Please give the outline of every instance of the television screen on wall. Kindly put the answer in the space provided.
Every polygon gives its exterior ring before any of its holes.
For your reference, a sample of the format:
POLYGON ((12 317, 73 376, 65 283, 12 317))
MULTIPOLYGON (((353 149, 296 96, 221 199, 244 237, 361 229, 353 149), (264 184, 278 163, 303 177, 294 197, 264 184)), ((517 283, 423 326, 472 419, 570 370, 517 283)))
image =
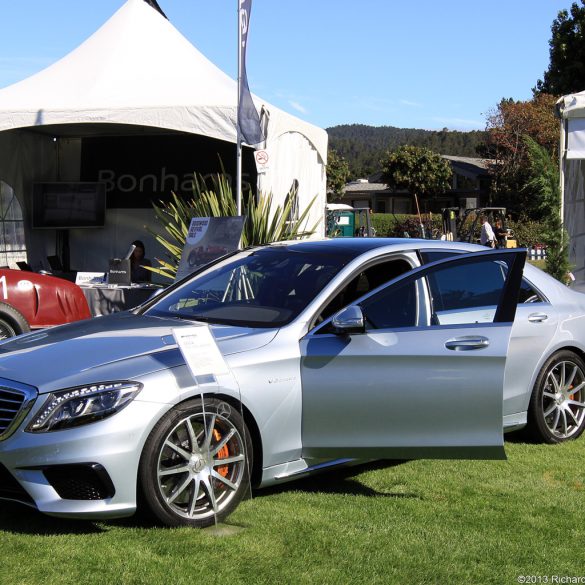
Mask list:
POLYGON ((32 209, 32 228, 37 229, 98 228, 105 226, 106 198, 105 184, 96 182, 47 182, 33 184, 32 209))

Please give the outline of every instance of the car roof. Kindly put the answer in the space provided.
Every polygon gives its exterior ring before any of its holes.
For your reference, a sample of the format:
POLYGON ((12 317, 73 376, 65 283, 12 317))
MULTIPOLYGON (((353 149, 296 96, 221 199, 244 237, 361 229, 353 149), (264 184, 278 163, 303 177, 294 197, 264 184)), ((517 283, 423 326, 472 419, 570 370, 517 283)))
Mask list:
POLYGON ((267 248, 274 248, 285 249, 291 252, 322 253, 336 253, 357 256, 370 251, 381 248, 411 249, 430 248, 452 248, 458 250, 464 250, 475 251, 485 249, 484 247, 477 245, 460 242, 453 242, 441 240, 430 240, 410 238, 366 238, 352 237, 350 238, 327 238, 318 240, 286 241, 268 245, 267 248))

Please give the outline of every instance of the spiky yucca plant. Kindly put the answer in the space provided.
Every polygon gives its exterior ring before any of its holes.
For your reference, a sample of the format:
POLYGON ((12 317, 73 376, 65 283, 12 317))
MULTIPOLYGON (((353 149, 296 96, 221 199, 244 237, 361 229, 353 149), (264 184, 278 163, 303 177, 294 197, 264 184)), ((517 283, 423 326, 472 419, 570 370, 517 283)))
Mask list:
MULTIPOLYGON (((237 209, 231 186, 225 174, 216 174, 211 177, 211 189, 202 175, 195 175, 193 183, 193 198, 185 200, 173 193, 170 202, 160 202, 153 205, 156 216, 163 229, 163 233, 151 232, 158 242, 167 250, 168 260, 156 259, 160 266, 150 268, 150 270, 170 279, 174 279, 186 239, 191 218, 196 217, 220 217, 237 215, 237 209)), ((273 195, 260 194, 257 200, 250 190, 243 197, 243 213, 245 219, 241 243, 242 247, 307 237, 315 232, 318 223, 307 230, 308 215, 315 201, 315 196, 296 221, 289 220, 296 196, 296 190, 292 190, 288 193, 283 206, 278 205, 273 209, 273 195)))

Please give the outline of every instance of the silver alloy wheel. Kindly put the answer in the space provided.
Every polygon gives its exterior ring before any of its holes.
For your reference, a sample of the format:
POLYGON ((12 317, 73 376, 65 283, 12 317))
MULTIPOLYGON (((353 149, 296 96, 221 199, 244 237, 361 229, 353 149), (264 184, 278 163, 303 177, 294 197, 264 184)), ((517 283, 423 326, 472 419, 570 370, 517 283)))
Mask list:
POLYGON ((542 409, 544 421, 550 432, 557 438, 566 439, 578 432, 583 422, 585 415, 585 374, 579 365, 571 361, 563 360, 552 364, 551 369, 547 372, 542 397, 542 409))
POLYGON ((158 488, 164 502, 173 513, 191 520, 200 520, 222 512, 228 506, 237 493, 245 474, 246 457, 243 439, 235 426, 228 418, 214 412, 192 414, 182 419, 166 436, 159 454, 157 464, 157 478, 158 488))

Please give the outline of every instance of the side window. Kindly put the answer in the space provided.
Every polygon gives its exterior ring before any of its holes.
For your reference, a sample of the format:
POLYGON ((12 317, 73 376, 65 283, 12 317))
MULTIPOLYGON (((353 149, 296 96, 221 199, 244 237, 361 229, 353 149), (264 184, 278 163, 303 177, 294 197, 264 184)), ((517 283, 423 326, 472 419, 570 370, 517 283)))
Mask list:
POLYGON ((402 259, 395 259, 388 261, 376 264, 365 269, 355 276, 347 285, 343 287, 333 299, 324 307, 316 322, 318 324, 338 311, 373 290, 385 283, 412 269, 410 263, 402 259))
POLYGON ((363 302, 361 306, 366 322, 366 329, 389 329, 415 326, 417 322, 417 281, 395 286, 391 286, 363 302))
MULTIPOLYGON (((542 296, 530 283, 523 278, 520 289, 518 303, 520 304, 525 303, 544 302, 545 299, 542 296)), ((436 250, 424 250, 419 253, 423 264, 427 264, 436 261, 452 256, 461 252, 436 250)))
POLYGON ((432 271, 428 276, 388 287, 361 303, 368 330, 433 325, 449 325, 493 322, 505 282, 506 266, 502 263, 487 258, 477 262, 446 266, 432 271))
POLYGON ((544 302, 544 300, 540 293, 534 289, 530 283, 523 278, 521 284, 518 302, 519 304, 526 303, 544 302))
POLYGON ((449 324, 480 323, 493 322, 505 279, 505 268, 499 263, 491 260, 472 264, 449 267, 431 274, 428 279, 432 306, 432 323, 440 325, 449 324))

